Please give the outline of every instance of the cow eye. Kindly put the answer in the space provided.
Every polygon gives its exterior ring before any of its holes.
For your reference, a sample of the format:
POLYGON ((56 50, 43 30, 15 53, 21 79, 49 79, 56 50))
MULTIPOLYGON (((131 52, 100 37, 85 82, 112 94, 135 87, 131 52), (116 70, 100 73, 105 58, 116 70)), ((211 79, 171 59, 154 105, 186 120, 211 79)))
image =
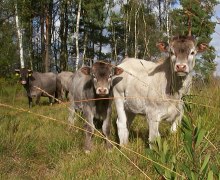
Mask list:
POLYGON ((109 77, 110 79, 112 76, 112 74, 110 74, 109 77))
POLYGON ((191 55, 194 55, 196 53, 193 51, 192 50, 191 55))

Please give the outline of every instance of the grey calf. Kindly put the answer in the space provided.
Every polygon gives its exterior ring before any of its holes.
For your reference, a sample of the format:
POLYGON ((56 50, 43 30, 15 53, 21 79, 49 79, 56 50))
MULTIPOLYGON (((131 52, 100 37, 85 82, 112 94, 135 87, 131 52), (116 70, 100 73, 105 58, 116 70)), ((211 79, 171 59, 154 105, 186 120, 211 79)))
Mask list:
POLYGON ((61 96, 62 99, 69 98, 67 99, 71 99, 71 95, 69 93, 71 86, 72 78, 74 77, 74 73, 72 72, 67 71, 63 71, 57 75, 57 82, 58 94, 59 98, 61 96))
MULTIPOLYGON (((124 71, 117 67, 113 68, 112 65, 101 62, 95 62, 92 67, 83 67, 77 71, 76 71, 74 76, 72 80, 72 84, 71 88, 70 93, 72 97, 72 102, 70 107, 70 111, 69 120, 72 124, 74 122, 74 118, 75 110, 78 109, 82 110, 84 116, 86 120, 85 129, 86 130, 85 135, 86 135, 85 142, 85 151, 88 152, 90 151, 92 147, 91 138, 94 131, 94 124, 93 122, 95 118, 103 120, 102 130, 105 136, 109 139, 110 131, 110 126, 111 104, 112 100, 108 99, 98 99, 101 98, 109 98, 112 94, 112 75, 118 75, 124 71)), ((112 146, 107 140, 107 147, 112 146)))
POLYGON ((48 97, 49 97, 49 101, 51 105, 52 103, 53 98, 49 96, 55 96, 56 92, 56 74, 52 73, 53 72, 48 73, 44 73, 34 72, 31 70, 24 68, 21 69, 15 69, 15 73, 19 76, 20 76, 20 82, 26 90, 29 103, 29 108, 32 107, 32 98, 35 97, 36 97, 36 104, 38 104, 41 96, 48 97), (41 89, 37 89, 36 87, 40 88, 41 89), (46 93, 42 92, 45 91, 46 93))

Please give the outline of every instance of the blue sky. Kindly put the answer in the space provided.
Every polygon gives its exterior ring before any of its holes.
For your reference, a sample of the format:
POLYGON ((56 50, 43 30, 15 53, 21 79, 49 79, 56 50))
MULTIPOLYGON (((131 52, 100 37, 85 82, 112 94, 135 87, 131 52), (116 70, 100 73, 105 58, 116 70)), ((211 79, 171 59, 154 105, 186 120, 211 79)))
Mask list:
MULTIPOLYGON (((212 36, 212 42, 211 40, 210 45, 214 46, 216 51, 216 55, 217 55, 215 60, 217 63, 218 64, 217 67, 215 74, 216 75, 220 76, 220 24, 217 24, 215 28, 215 31, 212 36)), ((217 17, 219 17, 220 19, 220 4, 216 6, 215 9, 214 17, 211 19, 215 22, 217 22, 216 16, 217 17)))

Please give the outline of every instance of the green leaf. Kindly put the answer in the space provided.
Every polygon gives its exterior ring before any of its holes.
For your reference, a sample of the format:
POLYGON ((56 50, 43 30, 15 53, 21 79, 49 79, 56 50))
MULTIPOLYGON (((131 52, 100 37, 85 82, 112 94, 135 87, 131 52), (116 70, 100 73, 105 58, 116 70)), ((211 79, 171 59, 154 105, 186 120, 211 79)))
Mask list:
POLYGON ((215 175, 218 175, 219 171, 217 166, 215 165, 217 164, 212 164, 211 167, 212 170, 215 175))
POLYGON ((184 145, 184 149, 188 157, 192 162, 193 160, 193 156, 191 148, 188 146, 184 145))
POLYGON ((207 165, 209 161, 210 157, 210 154, 206 155, 206 156, 204 160, 203 164, 200 170, 200 174, 201 174, 207 165))
POLYGON ((207 180, 213 180, 213 172, 211 171, 209 171, 207 180))
POLYGON ((186 179, 190 179, 191 175, 191 170, 184 164, 182 164, 182 168, 181 168, 184 172, 187 177, 186 179))
POLYGON ((203 146, 202 150, 200 151, 200 155, 201 154, 206 150, 209 145, 209 144, 208 140, 203 146))
POLYGON ((164 154, 167 154, 168 150, 168 146, 167 141, 164 141, 163 146, 163 150, 164 154))
POLYGON ((195 173, 192 171, 191 172, 191 179, 193 180, 197 180, 195 173))
POLYGON ((199 146, 203 139, 205 135, 206 131, 202 129, 201 129, 198 134, 197 139, 196 137, 196 142, 195 147, 197 148, 199 146))

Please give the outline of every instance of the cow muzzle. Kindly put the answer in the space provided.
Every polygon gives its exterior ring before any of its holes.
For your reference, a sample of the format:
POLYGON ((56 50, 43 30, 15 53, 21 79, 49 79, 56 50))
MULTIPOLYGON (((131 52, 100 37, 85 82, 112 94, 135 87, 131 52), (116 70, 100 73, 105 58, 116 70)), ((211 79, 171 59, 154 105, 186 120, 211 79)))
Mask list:
POLYGON ((188 70, 188 66, 185 64, 181 64, 179 63, 175 65, 175 72, 176 72, 178 76, 186 76, 187 75, 189 71, 188 70))
POLYGON ((109 92, 108 88, 104 87, 98 87, 96 90, 96 94, 101 96, 105 96, 109 94, 109 92))
POLYGON ((23 85, 27 84, 27 81, 23 80, 21 82, 22 86, 23 85))

